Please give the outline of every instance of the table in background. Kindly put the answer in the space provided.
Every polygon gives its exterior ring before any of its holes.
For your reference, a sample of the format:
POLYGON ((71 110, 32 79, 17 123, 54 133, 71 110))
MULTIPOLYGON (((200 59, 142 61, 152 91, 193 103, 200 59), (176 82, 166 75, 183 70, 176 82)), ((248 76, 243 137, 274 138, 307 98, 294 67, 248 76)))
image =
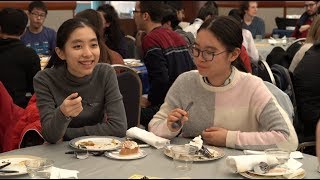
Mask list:
POLYGON ((255 45, 258 51, 259 55, 262 60, 266 60, 267 56, 269 55, 273 48, 277 47, 277 46, 281 47, 285 50, 289 47, 290 43, 282 44, 279 43, 275 44, 270 44, 268 41, 268 39, 264 39, 260 40, 255 40, 255 45))
MULTIPOLYGON (((245 178, 239 174, 233 173, 226 165, 225 160, 228 155, 243 155, 243 151, 226 148, 222 148, 226 155, 222 158, 217 160, 202 162, 194 162, 191 171, 177 171, 174 167, 172 159, 168 157, 164 154, 162 149, 148 148, 143 148, 148 154, 147 156, 141 159, 125 161, 127 160, 116 160, 105 157, 99 157, 91 156, 87 159, 83 160, 75 159, 71 154, 65 154, 65 152, 72 149, 67 142, 55 144, 47 144, 20 149, 0 154, 1 156, 10 155, 32 155, 51 159, 55 161, 55 167, 79 171, 78 177, 79 179, 108 178, 118 179, 116 178, 126 179, 135 174, 164 178, 177 178, 181 177, 194 179, 205 178, 217 178, 221 179, 223 178, 234 179, 245 178)), ((320 174, 317 170, 318 162, 317 157, 305 154, 303 154, 305 158, 297 160, 303 163, 302 167, 306 172, 305 179, 314 178, 320 178, 320 174)), ((183 144, 188 143, 191 139, 180 138, 171 139, 171 144, 183 144)), ((10 178, 15 179, 30 178, 26 173, 25 175, 15 176, 4 176, 0 177, 6 179, 10 178)))

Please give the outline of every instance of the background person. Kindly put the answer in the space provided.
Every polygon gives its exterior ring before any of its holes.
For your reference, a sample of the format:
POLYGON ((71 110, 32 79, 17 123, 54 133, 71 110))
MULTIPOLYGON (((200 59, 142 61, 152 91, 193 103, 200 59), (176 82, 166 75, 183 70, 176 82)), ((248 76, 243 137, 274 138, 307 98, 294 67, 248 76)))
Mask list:
POLYGON ((37 102, 37 106, 39 110, 42 129, 42 134, 45 140, 51 143, 55 143, 61 140, 70 140, 78 137, 90 135, 109 136, 124 137, 127 129, 127 121, 121 93, 118 86, 116 74, 113 68, 108 63, 98 63, 100 55, 99 33, 87 20, 78 18, 66 20, 59 28, 57 35, 57 46, 52 56, 48 62, 53 61, 53 68, 48 66, 34 77, 34 85, 37 102))
POLYGON ((275 98, 265 85, 261 79, 249 73, 240 72, 236 67, 237 63, 241 62, 238 57, 240 53, 243 39, 241 26, 234 18, 227 16, 220 16, 213 20, 209 19, 203 23, 198 32, 195 44, 192 48, 192 51, 197 69, 181 74, 176 80, 168 92, 164 103, 149 124, 149 130, 159 136, 171 139, 178 135, 180 131, 182 137, 194 137, 201 135, 206 143, 210 145, 241 149, 263 150, 268 148, 277 147, 295 151, 298 145, 297 135, 290 119, 286 112, 282 109, 275 98), (177 128, 173 128, 172 124, 178 120, 183 115, 182 127, 177 128), (195 103, 187 113, 184 109, 191 102, 195 103))
POLYGON ((257 16, 257 13, 258 5, 257 1, 243 1, 241 5, 240 4, 240 9, 242 13, 243 21, 243 28, 249 30, 254 38, 257 36, 255 35, 262 35, 262 38, 266 37, 265 36, 265 23, 263 19, 257 16))
POLYGON ((29 47, 31 47, 38 53, 36 54, 50 55, 54 49, 56 45, 55 43, 56 41, 56 34, 55 30, 52 29, 43 25, 46 17, 47 15, 47 6, 41 1, 34 1, 29 4, 28 9, 28 16, 30 21, 29 25, 26 30, 26 31, 21 38, 22 42, 29 47))
POLYGON ((33 49, 26 47, 20 39, 21 35, 25 32, 26 26, 28 22, 28 18, 26 14, 23 10, 11 8, 5 8, 0 11, 0 65, 2 68, 0 72, 0 79, 6 88, 12 98, 14 103, 19 106, 23 108, 27 106, 29 99, 26 95, 27 92, 34 93, 33 82, 33 78, 40 69, 40 58, 33 49))

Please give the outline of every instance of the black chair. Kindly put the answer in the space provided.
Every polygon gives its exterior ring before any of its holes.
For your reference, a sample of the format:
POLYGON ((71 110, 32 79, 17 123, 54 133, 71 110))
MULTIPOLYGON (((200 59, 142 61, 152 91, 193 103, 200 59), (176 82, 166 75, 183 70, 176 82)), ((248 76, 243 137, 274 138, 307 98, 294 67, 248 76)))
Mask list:
POLYGON ((126 43, 127 41, 128 49, 127 58, 136 58, 136 51, 135 38, 129 35, 126 35, 125 37, 126 43))
POLYGON ((294 41, 292 43, 286 50, 288 57, 290 65, 291 63, 293 58, 297 52, 301 47, 304 43, 306 39, 307 38, 301 38, 297 39, 294 41))
POLYGON ((139 127, 140 125, 140 113, 141 109, 140 104, 140 99, 142 95, 142 85, 141 80, 136 71, 133 69, 127 66, 118 64, 113 64, 112 67, 116 70, 117 74, 118 83, 120 91, 123 97, 123 101, 126 113, 127 121, 128 125, 128 129, 135 126, 139 127))
POLYGON ((274 77, 270 68, 267 62, 263 60, 259 60, 258 62, 257 69, 257 76, 261 78, 262 80, 267 81, 275 85, 276 85, 274 77))

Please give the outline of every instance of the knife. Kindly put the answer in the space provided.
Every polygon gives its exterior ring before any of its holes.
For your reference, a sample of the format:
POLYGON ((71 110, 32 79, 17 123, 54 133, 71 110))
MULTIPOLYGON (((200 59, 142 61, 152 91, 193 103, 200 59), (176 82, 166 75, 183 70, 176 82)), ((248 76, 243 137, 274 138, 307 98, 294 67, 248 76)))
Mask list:
POLYGON ((0 173, 19 173, 19 171, 13 170, 0 170, 0 173))

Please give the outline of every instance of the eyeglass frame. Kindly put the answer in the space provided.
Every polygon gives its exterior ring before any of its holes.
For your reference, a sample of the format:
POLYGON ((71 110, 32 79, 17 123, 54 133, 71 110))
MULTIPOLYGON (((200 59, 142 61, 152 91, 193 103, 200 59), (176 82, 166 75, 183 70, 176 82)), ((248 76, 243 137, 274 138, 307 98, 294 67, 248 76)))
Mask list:
POLYGON ((30 14, 36 17, 40 17, 42 19, 46 17, 46 14, 40 14, 32 12, 30 12, 30 14))
POLYGON ((191 45, 189 48, 191 51, 192 56, 194 57, 199 57, 201 53, 202 59, 203 57, 204 62, 211 61, 213 61, 214 57, 219 55, 225 52, 229 52, 227 50, 221 51, 223 52, 216 53, 206 50, 201 50, 194 45, 191 45), (206 58, 207 56, 204 56, 204 52, 208 53, 208 57, 209 56, 212 56, 211 60, 208 60, 208 58, 206 58), (194 53, 194 51, 195 49, 198 54, 197 56, 194 53))

